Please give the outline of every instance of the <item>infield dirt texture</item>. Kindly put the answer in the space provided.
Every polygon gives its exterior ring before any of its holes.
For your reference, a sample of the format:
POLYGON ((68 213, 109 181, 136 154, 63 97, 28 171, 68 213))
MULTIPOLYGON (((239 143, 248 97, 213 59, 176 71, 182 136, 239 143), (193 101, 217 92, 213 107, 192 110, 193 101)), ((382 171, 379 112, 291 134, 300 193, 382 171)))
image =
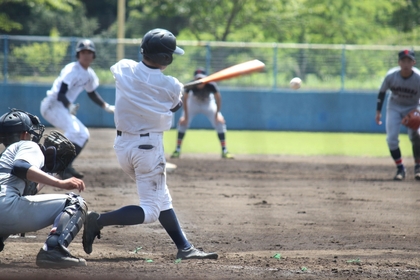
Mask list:
MULTIPOLYGON (((113 226, 102 229, 102 239, 95 240, 93 253, 89 256, 82 251, 81 232, 70 246, 72 254, 87 259, 88 267, 56 270, 37 268, 35 258, 48 233, 49 228, 25 234, 36 238, 11 238, 6 241, 4 251, 0 253, 0 279, 238 279, 420 279, 420 182, 414 180, 411 159, 407 157, 408 177, 404 182, 393 182, 394 169, 391 159, 381 158, 268 156, 251 156, 237 155, 235 160, 221 160, 218 155, 183 155, 180 159, 170 161, 178 166, 175 172, 168 174, 168 185, 172 195, 175 209, 184 230, 192 243, 205 250, 219 252, 219 260, 194 260, 175 262, 176 249, 159 223, 131 226, 113 226)), ((84 172, 87 189, 82 195, 88 203, 89 209, 101 212, 113 210, 122 206, 138 203, 135 184, 120 169, 112 147, 115 129, 90 129, 91 138, 82 154, 74 164, 77 169, 84 172)), ((47 188, 42 192, 62 192, 57 189, 47 188)))

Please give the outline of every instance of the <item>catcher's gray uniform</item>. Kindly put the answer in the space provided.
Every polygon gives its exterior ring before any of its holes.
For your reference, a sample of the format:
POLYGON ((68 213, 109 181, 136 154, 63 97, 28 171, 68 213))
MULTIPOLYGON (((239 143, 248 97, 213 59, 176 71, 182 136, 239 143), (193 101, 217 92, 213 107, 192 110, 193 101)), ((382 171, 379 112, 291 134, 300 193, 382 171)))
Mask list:
POLYGON ((18 233, 35 231, 46 227, 52 225, 57 216, 64 210, 68 201, 69 195, 65 194, 46 194, 23 196, 24 189, 29 182, 19 178, 11 173, 15 160, 23 160, 36 167, 41 168, 44 164, 44 155, 36 142, 28 141, 20 141, 9 146, 4 152, 0 158, 0 212, 4 214, 0 216, 0 236, 4 240, 10 235, 18 233))
POLYGON ((41 150, 37 144, 31 141, 20 141, 9 146, 4 152, 0 159, 0 212, 4 214, 0 218, 0 236, 6 238, 10 235, 22 232, 29 232, 41 229, 53 224, 54 220, 58 215, 64 209, 68 195, 62 194, 55 194, 28 196, 22 196, 27 182, 10 173, 13 167, 14 161, 20 159, 26 161, 32 165, 41 168, 44 164, 44 157, 41 150))
MULTIPOLYGON (((409 66, 415 63, 414 51, 402 50, 399 54, 399 61, 400 67, 396 67, 389 70, 386 75, 379 90, 377 108, 377 121, 380 125, 380 114, 384 98, 387 91, 389 91, 388 100, 386 111, 386 124, 387 142, 391 155, 394 160, 397 167, 397 175, 393 178, 396 180, 401 180, 405 178, 405 170, 399 146, 399 134, 402 120, 411 110, 415 109, 419 106, 420 92, 420 73, 419 69, 409 66), (405 76, 405 73, 411 73, 408 76, 405 76)), ((408 128, 408 134, 413 147, 413 155, 415 162, 415 178, 420 180, 420 138, 419 131, 408 128)))
POLYGON ((44 267, 59 267, 82 266, 86 265, 86 260, 75 258, 68 252, 67 247, 81 228, 87 208, 83 199, 79 196, 73 193, 65 194, 57 194, 23 195, 26 186, 32 182, 21 178, 13 173, 14 166, 17 161, 23 161, 34 167, 41 169, 44 165, 44 156, 40 148, 37 143, 30 141, 23 140, 12 144, 7 147, 0 158, 0 211, 2 214, 0 217, 0 251, 2 251, 4 246, 4 242, 10 235, 20 233, 30 232, 39 230, 48 226, 53 225, 52 229, 43 248, 38 254, 37 259, 37 265, 44 267))

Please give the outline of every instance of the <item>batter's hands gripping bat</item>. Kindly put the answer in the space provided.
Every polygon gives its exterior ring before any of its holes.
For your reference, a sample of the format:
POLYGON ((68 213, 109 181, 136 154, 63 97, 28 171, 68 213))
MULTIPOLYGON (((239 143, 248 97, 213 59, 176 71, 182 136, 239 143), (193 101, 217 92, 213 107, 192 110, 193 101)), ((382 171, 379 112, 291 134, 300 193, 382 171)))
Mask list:
POLYGON ((265 66, 265 64, 259 60, 255 59, 255 60, 248 61, 243 63, 237 64, 214 73, 206 77, 184 84, 184 88, 190 88, 200 84, 204 84, 217 81, 224 80, 251 73, 256 72, 262 70, 265 66))

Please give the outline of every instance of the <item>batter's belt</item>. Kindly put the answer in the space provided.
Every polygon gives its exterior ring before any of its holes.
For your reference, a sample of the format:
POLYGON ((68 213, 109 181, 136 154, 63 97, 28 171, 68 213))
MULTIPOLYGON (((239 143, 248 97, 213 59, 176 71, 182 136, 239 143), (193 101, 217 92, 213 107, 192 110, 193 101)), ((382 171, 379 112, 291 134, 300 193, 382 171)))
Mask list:
MULTIPOLYGON (((140 137, 147 137, 151 134, 148 133, 144 133, 146 134, 140 134, 140 137)), ((117 130, 117 136, 122 136, 122 131, 117 130)))

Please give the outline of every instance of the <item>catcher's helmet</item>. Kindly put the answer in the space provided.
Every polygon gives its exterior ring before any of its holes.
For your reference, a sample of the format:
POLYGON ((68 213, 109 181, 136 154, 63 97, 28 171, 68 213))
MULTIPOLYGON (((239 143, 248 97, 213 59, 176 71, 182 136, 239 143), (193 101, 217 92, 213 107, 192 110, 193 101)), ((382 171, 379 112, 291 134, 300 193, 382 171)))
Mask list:
POLYGON ((167 65, 171 64, 173 59, 172 55, 173 53, 177 54, 182 55, 184 54, 184 50, 176 46, 176 37, 170 32, 167 30, 158 28, 148 31, 144 36, 142 40, 141 47, 141 53, 147 58, 161 65, 167 66, 167 65))
POLYGON ((96 51, 94 43, 91 40, 87 39, 83 39, 78 42, 76 48, 76 56, 78 59, 78 55, 80 51, 84 50, 88 50, 93 52, 94 56, 95 59, 96 55, 96 51))
POLYGON ((39 118, 36 116, 21 110, 16 109, 12 109, 7 113, 3 114, 0 118, 0 142, 7 146, 11 144, 20 140, 20 134, 25 131, 33 135, 31 140, 38 143, 42 136, 45 129, 45 126, 41 124, 39 118))

